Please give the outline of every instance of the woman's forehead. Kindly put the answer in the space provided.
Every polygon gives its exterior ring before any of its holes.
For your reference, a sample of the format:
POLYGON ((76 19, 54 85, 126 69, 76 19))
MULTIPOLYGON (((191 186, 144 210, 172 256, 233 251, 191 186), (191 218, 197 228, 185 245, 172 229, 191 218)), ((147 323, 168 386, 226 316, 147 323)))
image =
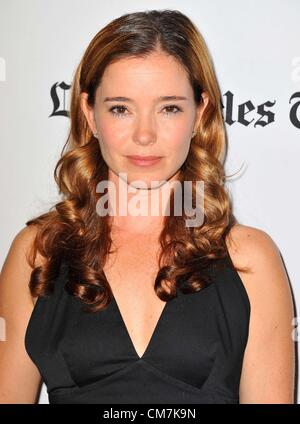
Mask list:
POLYGON ((188 97, 192 95, 192 89, 190 86, 188 76, 184 67, 174 59, 167 56, 162 58, 158 57, 152 58, 124 58, 107 66, 103 75, 99 88, 100 94, 104 97, 124 96, 126 91, 126 97, 130 98, 134 95, 138 95, 143 94, 144 90, 156 97, 159 96, 175 96, 188 97))

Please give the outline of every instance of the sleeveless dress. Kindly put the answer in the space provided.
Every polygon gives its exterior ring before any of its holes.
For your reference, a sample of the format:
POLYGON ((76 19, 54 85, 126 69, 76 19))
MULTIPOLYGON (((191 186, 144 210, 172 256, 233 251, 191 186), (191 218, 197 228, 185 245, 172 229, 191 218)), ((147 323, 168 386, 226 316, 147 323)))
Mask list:
POLYGON ((54 282, 54 294, 38 297, 28 323, 24 339, 26 351, 39 370, 43 381, 46 385, 50 404, 151 404, 239 404, 239 388, 244 352, 247 344, 250 313, 250 303, 245 287, 237 272, 232 267, 232 262, 229 255, 224 260, 224 268, 213 270, 211 283, 198 292, 186 294, 177 289, 177 297, 166 303, 145 352, 141 357, 137 354, 124 322, 117 304, 114 298, 105 310, 94 313, 87 313, 82 310, 82 302, 63 289, 68 277, 68 266, 66 261, 62 260, 58 276, 54 282))

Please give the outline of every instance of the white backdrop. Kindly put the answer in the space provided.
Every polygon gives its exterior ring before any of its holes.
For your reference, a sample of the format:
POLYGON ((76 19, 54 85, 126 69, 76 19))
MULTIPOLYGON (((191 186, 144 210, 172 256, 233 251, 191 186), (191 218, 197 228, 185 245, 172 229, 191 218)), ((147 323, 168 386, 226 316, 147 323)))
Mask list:
MULTIPOLYGON (((235 214, 241 223, 259 228, 267 232, 279 247, 289 276, 296 306, 300 303, 299 270, 299 227, 300 205, 298 197, 300 144, 300 24, 300 0, 253 0, 247 3, 236 0, 159 1, 81 0, 0 0, 0 119, 1 161, 0 165, 1 203, 0 220, 1 224, 0 261, 2 265, 12 240, 28 219, 46 210, 59 198, 53 178, 54 168, 67 135, 69 118, 59 113, 69 107, 69 86, 78 63, 91 38, 108 22, 124 13, 153 9, 178 9, 191 18, 201 31, 209 47, 220 84, 227 118, 226 123, 229 140, 229 150, 226 166, 226 174, 234 174, 243 164, 243 170, 228 184, 234 200, 235 214), (50 92, 55 85, 60 106, 53 115, 54 104, 50 92)), ((43 384, 39 402, 48 403, 46 388, 43 384)))

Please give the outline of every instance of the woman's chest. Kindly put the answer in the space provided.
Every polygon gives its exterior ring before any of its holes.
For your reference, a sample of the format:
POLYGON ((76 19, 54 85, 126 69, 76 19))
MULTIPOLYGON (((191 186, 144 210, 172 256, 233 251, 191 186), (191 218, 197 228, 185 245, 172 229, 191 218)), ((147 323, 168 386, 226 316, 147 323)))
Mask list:
POLYGON ((158 261, 158 246, 153 243, 144 241, 145 242, 129 242, 126 246, 122 244, 118 251, 110 255, 103 269, 106 278, 112 290, 118 311, 137 353, 141 357, 147 346, 165 306, 165 302, 158 297, 154 289, 154 284, 159 270, 158 261))

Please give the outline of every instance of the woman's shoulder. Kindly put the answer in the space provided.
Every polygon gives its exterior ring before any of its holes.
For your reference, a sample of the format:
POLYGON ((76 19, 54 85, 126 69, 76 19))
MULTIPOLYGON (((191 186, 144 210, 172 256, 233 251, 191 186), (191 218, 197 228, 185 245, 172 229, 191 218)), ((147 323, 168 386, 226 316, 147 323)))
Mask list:
POLYGON ((26 226, 17 232, 12 239, 1 269, 0 280, 1 278, 1 292, 2 296, 7 295, 7 298, 11 298, 14 299, 14 293, 19 293, 19 298, 31 298, 33 305, 35 300, 30 295, 28 284, 32 271, 34 268, 43 264, 44 258, 37 252, 35 259, 33 256, 33 246, 37 231, 37 226, 26 226), (20 296, 22 292, 24 296, 20 296))
POLYGON ((239 224, 235 224, 228 233, 226 240, 228 251, 235 266, 249 267, 253 270, 257 269, 260 266, 266 266, 267 263, 278 262, 279 250, 276 244, 270 235, 265 231, 255 227, 239 224))
POLYGON ((29 225, 22 228, 15 235, 12 241, 10 249, 14 251, 12 252, 23 254, 26 261, 26 265, 32 269, 43 264, 45 260, 39 252, 37 251, 35 258, 32 257, 33 251, 33 247, 36 236, 39 228, 35 225, 29 225))
POLYGON ((253 227, 239 224, 235 224, 231 229, 226 239, 227 249, 233 263, 235 267, 246 267, 249 272, 237 271, 243 283, 248 295, 252 309, 260 312, 260 318, 265 317, 267 322, 267 316, 270 318, 280 310, 283 314, 292 315, 292 300, 290 287, 288 278, 280 252, 279 248, 271 236, 263 230, 253 227))
MULTIPOLYGON (((278 246, 269 234, 265 231, 255 227, 239 224, 235 224, 229 232, 226 238, 227 249, 234 266, 239 267, 246 268, 249 272, 240 271, 239 273, 243 282, 246 287, 247 291, 254 295, 257 290, 258 293, 266 286, 272 285, 272 277, 275 274, 283 274, 283 264, 278 246)), ((284 284, 281 278, 281 284, 284 284)))

